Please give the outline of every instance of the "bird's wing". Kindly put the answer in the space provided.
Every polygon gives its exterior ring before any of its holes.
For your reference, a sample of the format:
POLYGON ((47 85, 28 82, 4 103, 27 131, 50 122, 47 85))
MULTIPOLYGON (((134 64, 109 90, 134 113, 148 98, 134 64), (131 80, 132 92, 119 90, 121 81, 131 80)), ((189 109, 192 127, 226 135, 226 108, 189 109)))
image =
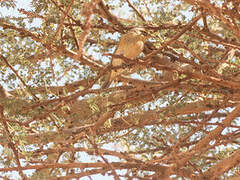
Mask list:
MULTIPOLYGON (((124 41, 125 37, 125 36, 124 34, 122 38, 121 38, 119 43, 114 53, 115 54, 120 55, 124 55, 125 53, 125 47, 126 45, 124 41)), ((113 68, 115 66, 121 66, 124 61, 120 58, 113 58, 112 60, 112 64, 113 68)))
MULTIPOLYGON (((104 89, 110 86, 112 82, 123 70, 122 69, 119 69, 115 70, 111 70, 110 72, 105 75, 105 79, 103 84, 102 87, 104 89)), ((120 55, 124 55, 126 50, 125 46, 127 45, 125 43, 126 37, 124 34, 121 38, 119 43, 114 53, 115 54, 120 55)), ((111 64, 113 67, 120 66, 125 62, 120 58, 113 58, 111 62, 111 64)))

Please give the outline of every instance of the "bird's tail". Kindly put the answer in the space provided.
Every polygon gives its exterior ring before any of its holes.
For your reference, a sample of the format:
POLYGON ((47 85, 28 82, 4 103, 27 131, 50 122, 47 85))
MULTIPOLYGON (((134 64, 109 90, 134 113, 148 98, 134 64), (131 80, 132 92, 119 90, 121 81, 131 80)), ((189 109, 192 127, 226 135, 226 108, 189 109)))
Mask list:
POLYGON ((102 89, 105 89, 109 87, 113 81, 115 81, 118 76, 122 74, 123 70, 124 69, 118 69, 116 70, 112 70, 108 73, 105 75, 104 82, 102 86, 102 89))
POLYGON ((104 82, 102 86, 102 89, 104 89, 108 88, 111 84, 112 80, 111 81, 111 76, 112 72, 110 72, 106 74, 104 78, 104 82))

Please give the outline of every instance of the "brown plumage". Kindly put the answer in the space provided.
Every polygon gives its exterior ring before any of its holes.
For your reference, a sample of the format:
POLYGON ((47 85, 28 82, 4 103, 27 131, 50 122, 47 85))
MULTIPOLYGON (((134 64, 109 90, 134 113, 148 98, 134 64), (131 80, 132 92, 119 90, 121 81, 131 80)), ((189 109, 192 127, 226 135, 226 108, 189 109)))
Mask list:
MULTIPOLYGON (((137 58, 142 51, 144 47, 144 44, 148 37, 146 33, 144 28, 133 28, 127 33, 121 37, 120 41, 116 50, 115 49, 115 54, 118 55, 122 55, 127 58, 133 60, 137 58)), ((118 69, 116 70, 111 70, 111 72, 107 73, 104 84, 103 83, 102 88, 108 88, 111 84, 124 70, 125 69, 118 69)), ((124 64, 124 60, 120 58, 113 58, 111 63, 113 67, 115 67, 120 66, 124 64)))

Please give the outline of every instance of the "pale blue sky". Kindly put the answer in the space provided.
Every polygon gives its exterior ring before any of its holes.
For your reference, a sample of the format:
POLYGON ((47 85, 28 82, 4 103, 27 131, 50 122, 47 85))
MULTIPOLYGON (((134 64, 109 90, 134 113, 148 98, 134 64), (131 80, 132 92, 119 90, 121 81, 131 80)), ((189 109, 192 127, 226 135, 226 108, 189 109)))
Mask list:
POLYGON ((24 8, 25 10, 29 10, 31 9, 30 2, 32 1, 28 0, 16 0, 17 8, 12 9, 14 8, 7 9, 2 7, 0 7, 0 17, 7 16, 18 16, 20 15, 17 10, 18 7, 19 9, 24 8))

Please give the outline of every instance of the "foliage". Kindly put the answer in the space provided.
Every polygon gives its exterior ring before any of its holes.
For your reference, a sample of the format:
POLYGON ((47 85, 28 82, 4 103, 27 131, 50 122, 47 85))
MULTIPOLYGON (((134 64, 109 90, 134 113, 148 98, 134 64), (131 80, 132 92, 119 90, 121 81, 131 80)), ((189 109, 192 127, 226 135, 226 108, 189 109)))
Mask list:
MULTIPOLYGON (((105 0, 31 0, 31 10, 17 9, 21 16, 0 16, 0 73, 1 83, 13 96, 0 95, 1 125, 0 131, 1 157, 1 177, 11 178, 16 170, 21 179, 49 179, 53 178, 66 179, 85 177, 91 179, 95 177, 112 177, 116 179, 222 179, 238 177, 240 154, 239 150, 240 80, 240 12, 240 2, 233 0, 187 0, 177 1, 161 0, 142 1, 132 0, 121 1, 105 0), (121 36, 132 28, 140 26, 144 27, 151 36, 145 44, 143 52, 138 59, 127 62, 121 68, 129 69, 128 74, 121 75, 106 90, 101 87, 105 75, 113 68, 110 64, 115 49, 121 36)), ((0 1, 0 7, 16 9, 15 1, 0 1)))

